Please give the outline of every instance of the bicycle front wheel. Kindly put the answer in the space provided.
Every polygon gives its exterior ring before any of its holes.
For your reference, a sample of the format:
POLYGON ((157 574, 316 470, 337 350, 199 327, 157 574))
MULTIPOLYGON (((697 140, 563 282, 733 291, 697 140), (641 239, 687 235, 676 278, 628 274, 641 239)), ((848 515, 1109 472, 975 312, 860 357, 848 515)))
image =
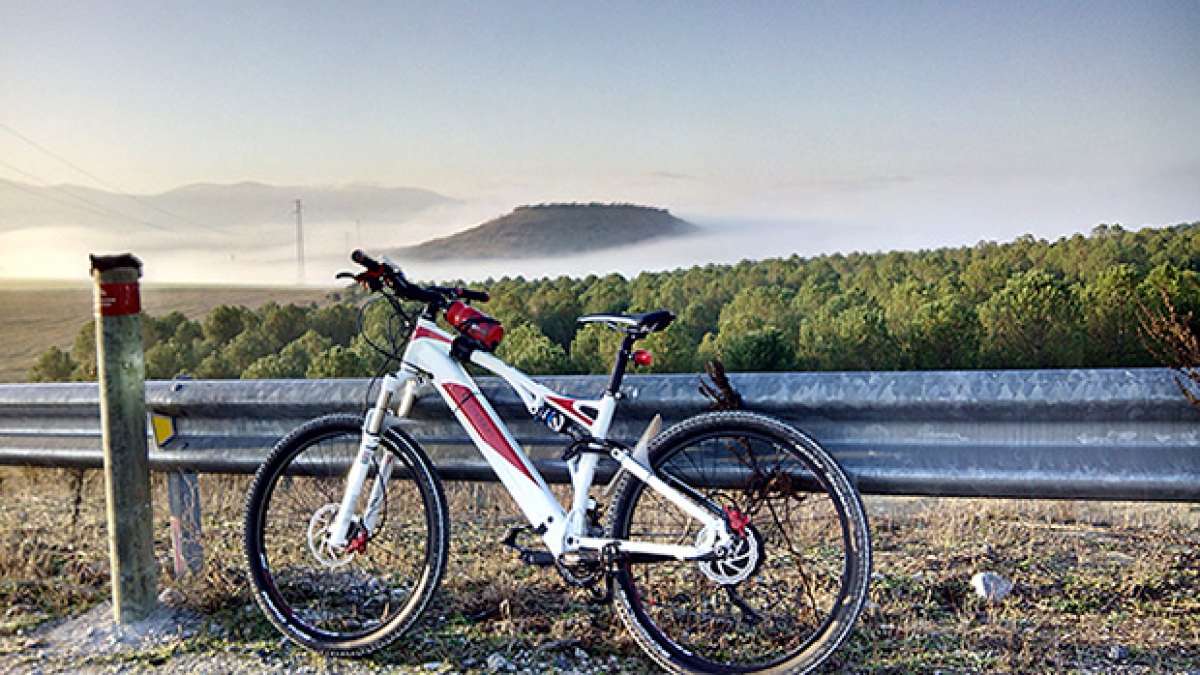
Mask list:
POLYGON ((352 545, 338 549, 330 548, 327 535, 345 489, 347 472, 358 453, 363 418, 349 415, 331 415, 310 421, 281 440, 257 474, 247 497, 244 550, 256 599, 269 620, 290 639, 310 649, 339 656, 362 656, 387 645, 414 624, 434 594, 446 566, 449 526, 444 494, 430 462, 416 442, 398 429, 385 430, 354 513, 352 545), (391 475, 375 505, 371 527, 364 526, 362 515, 372 509, 367 505, 385 453, 395 459, 391 475))
MULTIPOLYGON (((847 637, 867 598, 871 559, 868 524, 858 493, 831 455, 804 434, 774 418, 742 411, 705 413, 676 424, 653 440, 647 456, 656 475, 738 526, 737 543, 721 559, 704 561, 622 561, 614 577, 616 610, 644 650, 665 668, 678 672, 808 672, 822 664, 847 637)), ((609 533, 612 538, 695 546, 707 535, 698 522, 634 476, 625 474, 609 518, 609 533)))

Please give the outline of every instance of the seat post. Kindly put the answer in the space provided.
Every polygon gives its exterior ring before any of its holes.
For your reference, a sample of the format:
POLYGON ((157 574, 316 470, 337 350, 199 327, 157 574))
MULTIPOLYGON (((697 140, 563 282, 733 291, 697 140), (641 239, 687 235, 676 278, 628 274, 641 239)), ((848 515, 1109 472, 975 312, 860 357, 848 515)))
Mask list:
POLYGON ((632 332, 626 332, 626 333, 616 357, 611 374, 610 381, 607 391, 615 397, 619 392, 631 353, 632 347, 638 336, 632 332))

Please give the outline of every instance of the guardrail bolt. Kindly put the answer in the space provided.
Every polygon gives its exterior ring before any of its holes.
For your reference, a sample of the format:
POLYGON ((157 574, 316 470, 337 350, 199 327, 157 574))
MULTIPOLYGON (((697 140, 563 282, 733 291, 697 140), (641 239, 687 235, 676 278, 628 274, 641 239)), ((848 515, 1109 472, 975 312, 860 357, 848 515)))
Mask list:
POLYGON ((147 616, 156 607, 157 565, 153 550, 151 493, 150 489, 145 397, 145 368, 141 336, 140 291, 141 261, 129 254, 114 256, 90 256, 92 276, 95 282, 95 303, 97 355, 114 617, 117 623, 127 623, 147 616))

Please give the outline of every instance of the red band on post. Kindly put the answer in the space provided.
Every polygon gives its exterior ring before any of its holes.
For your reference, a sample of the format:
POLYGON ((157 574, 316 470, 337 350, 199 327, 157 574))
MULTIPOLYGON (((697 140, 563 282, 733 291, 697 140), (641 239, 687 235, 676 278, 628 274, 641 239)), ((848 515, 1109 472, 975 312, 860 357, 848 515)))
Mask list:
POLYGON ((139 284, 135 282, 100 283, 100 295, 98 303, 98 313, 102 316, 119 316, 135 314, 141 312, 139 284))

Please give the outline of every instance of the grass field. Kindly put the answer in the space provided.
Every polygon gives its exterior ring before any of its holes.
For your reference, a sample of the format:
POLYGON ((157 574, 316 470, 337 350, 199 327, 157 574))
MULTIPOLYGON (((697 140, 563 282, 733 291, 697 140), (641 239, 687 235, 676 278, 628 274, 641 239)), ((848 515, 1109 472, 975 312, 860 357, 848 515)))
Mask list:
MULTIPOLYGON (((40 353, 51 346, 69 348, 81 324, 92 319, 93 312, 93 292, 90 285, 56 281, 45 282, 0 280, 0 382, 26 382, 28 371, 40 353)), ((282 304, 324 302, 330 290, 317 288, 167 285, 145 285, 142 290, 143 310, 152 314, 163 314, 178 310, 193 319, 202 318, 210 309, 221 304, 244 305, 253 308, 273 300, 282 304)))
MULTIPOLYGON (((829 671, 892 673, 923 672, 1187 672, 1200 669, 1200 505, 868 498, 876 553, 870 604, 850 642, 839 651, 829 671), (982 569, 997 572, 1015 581, 1015 592, 999 604, 987 604, 970 591, 969 578, 982 569)), ((517 515, 506 497, 492 487, 450 484, 453 534, 450 565, 439 597, 418 629, 384 652, 365 661, 330 661, 283 643, 252 602, 242 571, 240 539, 244 478, 202 476, 206 565, 203 574, 180 582, 162 579, 182 593, 184 604, 204 617, 200 630, 155 650, 56 660, 39 653, 38 625, 83 612, 108 596, 102 478, 96 472, 0 469, 0 596, 0 657, 18 670, 234 669, 230 653, 249 671, 416 671, 435 661, 442 670, 474 670, 495 653, 536 670, 579 649, 602 667, 591 671, 653 671, 609 608, 589 605, 551 571, 525 567, 497 543, 517 515)), ((157 554, 165 566, 169 556, 162 476, 155 476, 157 554)))

